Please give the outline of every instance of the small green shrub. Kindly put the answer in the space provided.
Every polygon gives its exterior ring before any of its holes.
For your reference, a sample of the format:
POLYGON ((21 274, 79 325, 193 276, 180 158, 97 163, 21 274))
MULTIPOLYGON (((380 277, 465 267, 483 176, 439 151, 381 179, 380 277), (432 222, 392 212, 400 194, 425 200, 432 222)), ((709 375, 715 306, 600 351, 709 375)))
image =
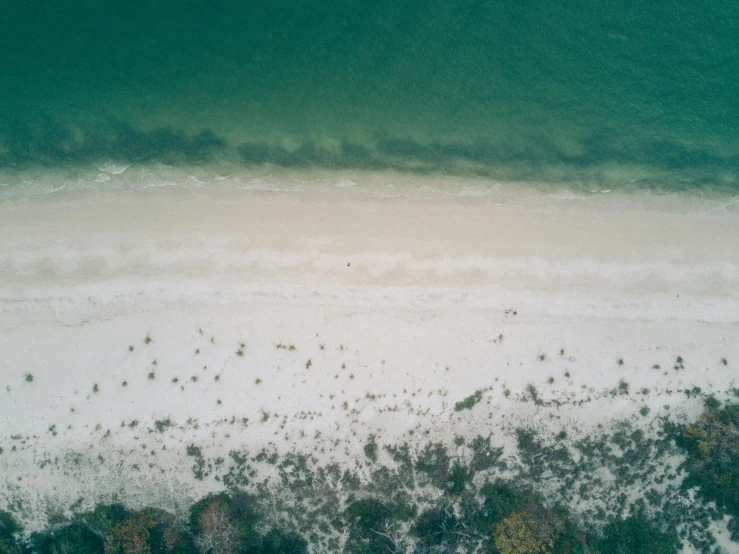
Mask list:
POLYGON ((165 419, 161 420, 156 420, 155 422, 155 426, 156 430, 160 433, 162 433, 167 429, 174 425, 174 424, 170 418, 165 419))
POLYGON ((662 532, 642 516, 632 516, 623 520, 617 519, 608 524, 604 530, 604 537, 599 546, 599 551, 603 554, 620 554, 624 553, 635 554, 673 554, 677 552, 677 536, 675 532, 662 532))
POLYGON ((474 394, 455 404, 455 411, 470 410, 481 400, 483 392, 482 390, 477 390, 474 394))
POLYGON ((377 462, 377 452, 378 448, 376 443, 375 443, 373 438, 369 443, 365 444, 364 449, 365 456, 373 462, 377 462))

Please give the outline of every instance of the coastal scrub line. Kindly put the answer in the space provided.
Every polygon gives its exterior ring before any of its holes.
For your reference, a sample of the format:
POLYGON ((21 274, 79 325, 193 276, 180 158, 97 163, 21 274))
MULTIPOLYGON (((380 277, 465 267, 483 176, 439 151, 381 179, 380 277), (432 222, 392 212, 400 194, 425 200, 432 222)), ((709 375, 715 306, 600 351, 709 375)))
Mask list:
MULTIPOLYGON (((409 444, 382 445, 376 435, 369 436, 354 470, 319 464, 310 454, 230 451, 229 460, 209 458, 205 447, 190 443, 182 452, 193 460, 192 472, 198 480, 214 479, 223 485, 224 491, 207 496, 189 507, 186 519, 153 507, 134 509, 118 504, 103 504, 27 537, 17 521, 23 507, 15 504, 0 512, 0 554, 126 554, 143 552, 161 554, 360 552, 477 552, 497 554, 590 552, 594 553, 674 554, 687 544, 703 554, 714 553, 716 541, 709 524, 726 518, 732 539, 739 542, 739 465, 724 463, 739 456, 739 404, 725 404, 708 396, 704 413, 691 424, 664 423, 656 438, 650 438, 627 422, 616 423, 612 428, 569 444, 576 456, 560 442, 568 437, 564 430, 553 437, 526 426, 516 429, 516 455, 508 458, 485 437, 454 439, 457 453, 451 454, 441 443, 430 443, 414 451, 409 444), (257 468, 264 463, 278 476, 271 484, 258 477, 257 468), (614 476, 613 487, 599 488, 602 471, 614 476), (582 511, 572 508, 590 502, 598 509, 582 511), (642 494, 627 500, 626 491, 638 491, 642 494), (677 475, 681 469, 688 475, 682 482, 677 475)), ((155 421, 155 431, 162 434, 176 425, 170 418, 155 421)))

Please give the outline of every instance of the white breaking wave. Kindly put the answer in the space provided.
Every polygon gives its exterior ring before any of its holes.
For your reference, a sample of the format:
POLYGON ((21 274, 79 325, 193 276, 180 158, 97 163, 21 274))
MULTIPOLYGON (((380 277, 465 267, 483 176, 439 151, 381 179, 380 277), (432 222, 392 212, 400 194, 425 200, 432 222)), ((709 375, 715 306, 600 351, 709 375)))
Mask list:
POLYGON ((100 167, 99 166, 99 170, 114 175, 118 175, 122 173, 131 166, 129 165, 116 165, 109 161, 100 167))

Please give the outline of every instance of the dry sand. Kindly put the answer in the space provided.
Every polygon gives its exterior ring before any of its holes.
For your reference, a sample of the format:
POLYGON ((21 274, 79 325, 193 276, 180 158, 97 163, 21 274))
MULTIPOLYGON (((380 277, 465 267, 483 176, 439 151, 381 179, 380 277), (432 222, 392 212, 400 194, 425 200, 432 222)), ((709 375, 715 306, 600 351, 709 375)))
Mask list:
MULTIPOLYGON (((21 506, 24 520, 33 527, 43 525, 51 512, 88 508, 97 501, 109 499, 180 509, 205 492, 221 488, 217 465, 203 481, 195 479, 186 445, 198 445, 209 459, 228 458, 229 451, 313 452, 318 459, 355 467, 370 434, 381 444, 438 440, 453 447, 454 436, 490 435, 512 452, 512 429, 525 424, 578 435, 623 418, 651 430, 660 416, 695 417, 702 402, 683 393, 696 387, 721 399, 731 394, 739 361, 739 215, 724 209, 691 213, 689 200, 656 197, 638 202, 622 198, 605 203, 554 200, 496 205, 482 199, 353 199, 293 193, 210 195, 159 191, 155 193, 62 195, 0 204, 0 502, 21 506), (455 411, 454 404, 480 390, 482 400, 470 410, 455 411), (526 386, 534 385, 541 401, 534 404, 526 386), (628 394, 613 394, 621 381, 628 383, 628 394)), ((274 470, 263 463, 264 477, 274 470)))

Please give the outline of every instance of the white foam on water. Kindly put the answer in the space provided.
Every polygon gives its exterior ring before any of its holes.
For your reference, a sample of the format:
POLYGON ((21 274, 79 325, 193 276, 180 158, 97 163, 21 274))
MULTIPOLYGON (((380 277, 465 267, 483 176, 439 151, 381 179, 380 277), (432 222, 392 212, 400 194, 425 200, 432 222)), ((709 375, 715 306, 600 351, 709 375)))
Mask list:
POLYGON ((99 167, 99 170, 114 175, 118 175, 122 173, 131 166, 129 165, 116 165, 109 161, 99 167))

